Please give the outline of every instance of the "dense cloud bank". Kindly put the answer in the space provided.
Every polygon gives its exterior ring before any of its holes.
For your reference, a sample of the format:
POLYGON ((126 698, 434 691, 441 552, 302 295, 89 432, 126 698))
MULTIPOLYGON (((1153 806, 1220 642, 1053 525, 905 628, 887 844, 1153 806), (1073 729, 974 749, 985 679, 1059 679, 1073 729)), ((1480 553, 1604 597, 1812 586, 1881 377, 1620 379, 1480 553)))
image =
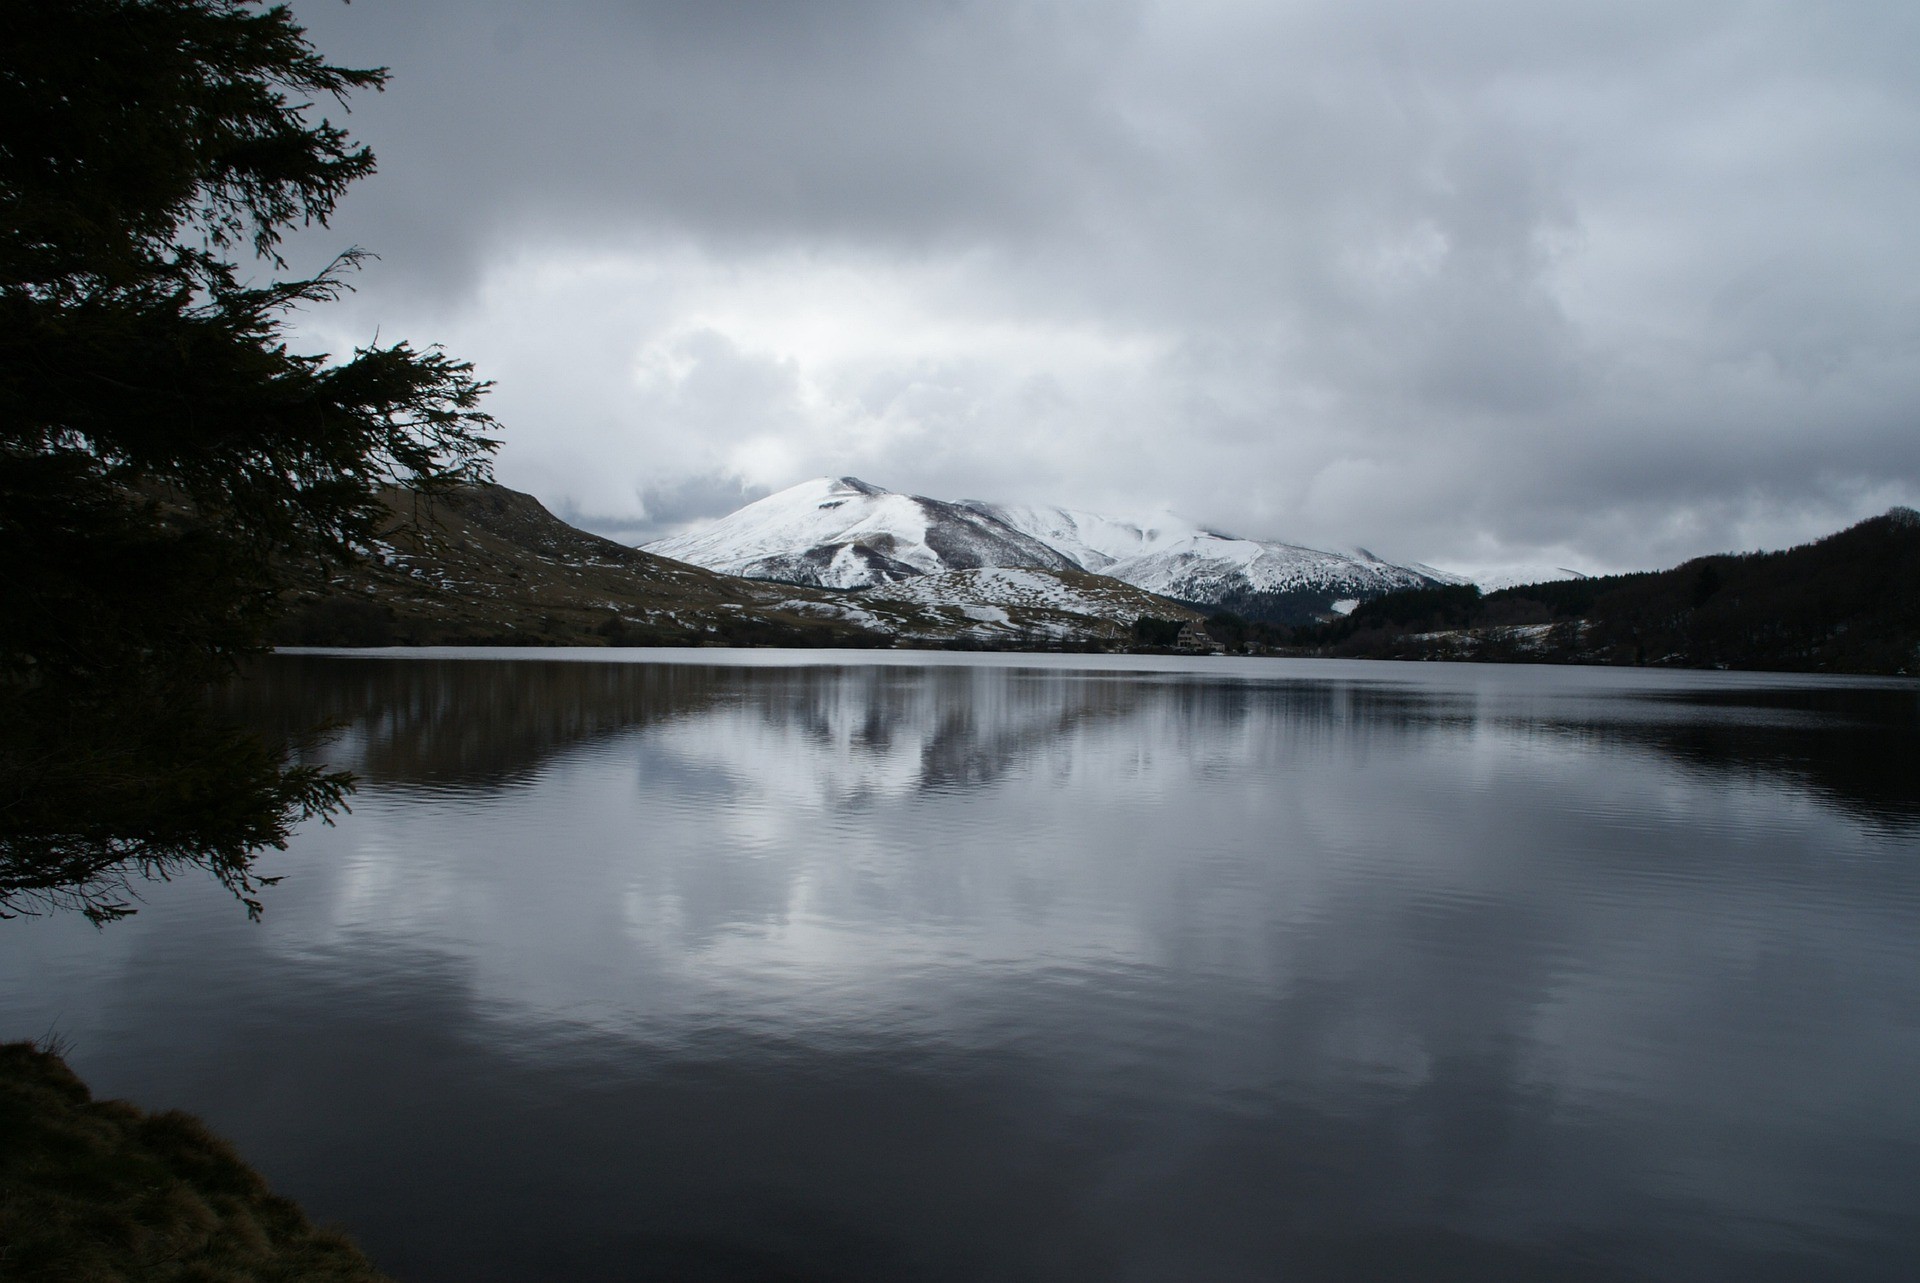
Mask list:
POLYGON ((496 409, 511 428, 500 476, 593 527, 634 538, 660 534, 810 475, 853 473, 897 490, 1134 512, 1165 507, 1241 534, 1345 545, 1462 568, 1531 561, 1599 570, 1667 564, 1698 552, 1791 544, 1920 493, 1920 87, 1920 11, 1902 4, 1298 3, 578 3, 535 8, 492 0, 301 0, 298 14, 331 57, 392 66, 390 91, 355 103, 350 125, 379 152, 383 170, 303 252, 358 242, 383 255, 350 302, 312 317, 311 340, 337 350, 381 332, 442 341, 499 380, 496 409))

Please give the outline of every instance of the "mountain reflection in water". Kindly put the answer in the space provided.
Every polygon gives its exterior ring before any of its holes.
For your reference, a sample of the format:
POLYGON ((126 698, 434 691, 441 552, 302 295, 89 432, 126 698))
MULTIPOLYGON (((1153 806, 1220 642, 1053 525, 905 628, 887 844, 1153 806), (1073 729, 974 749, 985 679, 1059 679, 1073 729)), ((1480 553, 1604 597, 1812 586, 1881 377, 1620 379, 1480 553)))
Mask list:
POLYGON ((1920 782, 1920 709, 1912 685, 1661 673, 1230 661, 944 660, 638 656, 675 662, 278 657, 230 696, 237 712, 272 729, 338 724, 309 751, 365 778, 351 818, 301 834, 257 929, 206 887, 166 886, 139 917, 102 935, 64 921, 4 925, 0 1012, 12 1037, 58 1025, 97 1091, 200 1111, 322 1219, 339 1219, 402 1279, 665 1277, 731 1279, 1910 1278, 1920 1262, 1920 782))

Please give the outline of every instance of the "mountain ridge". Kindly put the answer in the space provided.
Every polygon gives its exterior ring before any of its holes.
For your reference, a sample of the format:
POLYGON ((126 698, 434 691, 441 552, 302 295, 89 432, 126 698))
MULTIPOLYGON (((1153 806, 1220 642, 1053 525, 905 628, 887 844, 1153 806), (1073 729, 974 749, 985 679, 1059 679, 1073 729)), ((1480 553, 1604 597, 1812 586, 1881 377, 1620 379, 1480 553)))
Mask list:
POLYGON ((1198 608, 1225 608, 1247 617, 1285 624, 1305 624, 1389 591, 1464 582, 1430 567, 1392 563, 1362 549, 1347 554, 1277 541, 1240 539, 1166 513, 1140 521, 1056 506, 999 504, 981 500, 946 501, 893 492, 852 477, 820 477, 756 500, 694 532, 644 544, 645 551, 724 573, 832 588, 870 587, 930 574, 993 566, 1092 572, 1198 608))

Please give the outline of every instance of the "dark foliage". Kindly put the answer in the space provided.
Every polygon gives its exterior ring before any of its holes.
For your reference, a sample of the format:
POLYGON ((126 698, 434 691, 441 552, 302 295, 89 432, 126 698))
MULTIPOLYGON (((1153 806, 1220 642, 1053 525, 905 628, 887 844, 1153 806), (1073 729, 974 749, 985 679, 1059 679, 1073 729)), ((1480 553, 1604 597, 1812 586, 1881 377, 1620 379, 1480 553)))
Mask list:
POLYGON ((1322 588, 1297 588, 1275 591, 1250 591, 1230 592, 1211 602, 1181 600, 1181 604, 1205 614, 1225 611, 1250 624, 1267 624, 1283 630, 1312 625, 1329 614, 1342 594, 1322 588))
POLYGON ((1347 617, 1293 630, 1289 638, 1294 645, 1337 649, 1342 653, 1358 653, 1355 648, 1376 645, 1382 638, 1467 626, 1483 605, 1481 591, 1471 584, 1402 589, 1361 603, 1347 617))
POLYGON ((382 85, 386 73, 325 64, 286 10, 238 0, 18 0, 3 5, 7 37, 0 45, 0 585, 8 606, 0 622, 0 910, 73 904, 98 919, 125 913, 125 875, 204 865, 250 901, 250 852, 281 842, 293 821, 337 806, 346 781, 286 768, 284 755, 209 722, 203 692, 260 643, 289 586, 352 558, 382 512, 380 489, 390 483, 435 487, 484 476, 492 443, 470 365, 404 344, 365 347, 343 362, 289 352, 282 333, 288 310, 336 298, 360 253, 350 250, 317 277, 285 280, 276 247, 293 226, 324 222, 349 184, 373 171, 373 156, 313 110, 315 100, 382 85))
POLYGON ((1296 630, 1263 618, 1247 618, 1232 610, 1217 610, 1207 618, 1206 629, 1207 633, 1230 654, 1264 654, 1288 643, 1296 630))
POLYGON ((1389 625, 1404 627, 1416 623, 1461 623, 1472 616, 1480 605, 1481 593, 1476 586, 1469 584, 1403 590, 1360 604, 1348 617, 1347 623, 1354 626, 1389 625))
POLYGON ((1155 647, 1170 647, 1175 646, 1185 621, 1148 616, 1139 616, 1133 625, 1132 632, 1135 643, 1142 646, 1155 647))
POLYGON ((1327 653, 1408 657, 1523 658, 1580 662, 1898 674, 1920 671, 1920 515, 1897 508, 1817 542, 1787 551, 1706 557, 1666 571, 1520 586, 1480 597, 1470 589, 1416 590, 1388 595, 1359 607, 1347 620, 1296 633, 1294 643, 1327 653), (1511 633, 1516 625, 1549 625, 1547 635, 1521 643, 1511 633))
POLYGON ((1911 510, 1897 509, 1818 542, 1788 551, 1697 559, 1660 575, 1638 576, 1609 585, 1589 609, 1586 647, 1617 662, 1674 663, 1799 671, 1820 670, 1879 672, 1916 671, 1916 648, 1920 648, 1920 519, 1911 510))
POLYGON ((1510 608, 1531 606, 1543 609, 1551 619, 1577 619, 1587 617, 1601 600, 1623 589, 1629 589, 1657 578, 1661 572, 1645 572, 1636 574, 1593 577, 1520 586, 1488 594, 1487 602, 1490 607, 1504 606, 1510 608))

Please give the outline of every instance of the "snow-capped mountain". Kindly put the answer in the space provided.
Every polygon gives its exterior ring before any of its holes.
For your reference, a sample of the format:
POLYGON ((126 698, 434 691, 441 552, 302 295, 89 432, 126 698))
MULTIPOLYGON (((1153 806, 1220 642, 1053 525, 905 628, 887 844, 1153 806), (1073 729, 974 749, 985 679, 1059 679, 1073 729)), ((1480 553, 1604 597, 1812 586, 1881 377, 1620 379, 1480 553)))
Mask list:
POLYGON ((1403 588, 1464 581, 1426 566, 1393 564, 1363 549, 1343 553, 1271 541, 1241 539, 1199 526, 1167 513, 1145 521, 1131 521, 1063 508, 1002 505, 965 500, 960 506, 1000 521, 1035 538, 1077 561, 1080 565, 1164 596, 1208 605, 1229 607, 1250 617, 1292 621, 1332 612, 1340 602, 1355 602, 1403 588))
POLYGON ((853 478, 818 478, 755 502, 697 532, 648 544, 644 550, 727 573, 840 588, 858 588, 960 569, 994 566, 1093 571, 1163 596, 1281 622, 1302 622, 1396 589, 1463 581, 1423 566, 1393 564, 1363 550, 1341 553, 1276 542, 1233 538, 1170 515, 1134 521, 1064 508, 965 501, 953 503, 890 492, 853 478))
POLYGON ((813 479, 749 504, 699 531, 647 544, 643 550, 724 573, 834 588, 859 588, 934 573, 991 566, 1020 566, 1062 570, 1081 568, 1070 557, 1000 521, 960 505, 887 491, 850 477, 813 479))
POLYGON ((1251 618, 1271 618, 1287 621, 1330 613, 1343 602, 1357 602, 1400 589, 1459 582, 1456 578, 1421 566, 1407 566, 1388 562, 1362 549, 1347 554, 1275 542, 1239 539, 1206 533, 1108 566, 1104 573, 1167 597, 1228 607, 1251 618))

